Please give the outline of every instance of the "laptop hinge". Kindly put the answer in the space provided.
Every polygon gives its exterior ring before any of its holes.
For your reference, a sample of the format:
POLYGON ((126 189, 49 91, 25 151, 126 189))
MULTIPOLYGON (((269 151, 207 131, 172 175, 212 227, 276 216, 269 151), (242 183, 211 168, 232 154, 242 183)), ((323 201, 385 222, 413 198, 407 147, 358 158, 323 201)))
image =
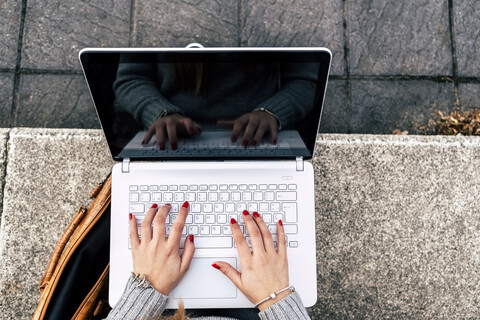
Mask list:
POLYGON ((124 158, 122 164, 122 173, 129 173, 130 158, 124 158))
POLYGON ((296 171, 304 171, 304 166, 303 157, 299 156, 297 157, 296 158, 296 171))

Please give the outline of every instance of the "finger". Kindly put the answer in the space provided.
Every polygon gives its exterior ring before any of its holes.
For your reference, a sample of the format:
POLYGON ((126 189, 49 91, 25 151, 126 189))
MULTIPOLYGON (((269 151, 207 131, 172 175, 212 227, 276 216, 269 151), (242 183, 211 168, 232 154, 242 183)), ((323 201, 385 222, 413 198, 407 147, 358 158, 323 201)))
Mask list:
POLYGON ((201 134, 202 130, 200 125, 194 122, 193 124, 194 130, 194 135, 197 136, 201 134))
POLYGON ((141 224, 141 232, 142 242, 145 241, 151 241, 152 237, 152 230, 151 228, 152 222, 158 209, 158 205, 154 203, 148 211, 141 224))
POLYGON ((194 255, 195 249, 194 240, 194 236, 193 234, 189 234, 186 238, 184 244, 184 250, 181 256, 181 265, 180 269, 184 272, 186 272, 189 268, 194 255))
POLYGON ((278 134, 277 126, 277 122, 275 121, 270 124, 270 125, 271 143, 275 145, 277 144, 278 134))
POLYGON ((277 252, 282 259, 286 259, 287 255, 287 250, 285 234, 282 220, 279 220, 277 224, 277 234, 278 240, 277 238, 278 243, 277 248, 277 252))
POLYGON ((240 288, 243 288, 241 278, 241 273, 240 273, 233 267, 228 263, 221 261, 217 261, 212 264, 212 265, 215 269, 220 270, 227 278, 231 280, 234 285, 241 290, 243 290, 240 288))
POLYGON ((253 119, 251 119, 248 123, 242 141, 242 145, 245 146, 252 144, 252 139, 257 129, 258 125, 258 121, 253 119))
POLYGON ((155 124, 154 122, 147 131, 141 143, 142 144, 146 144, 150 141, 154 134, 156 129, 155 124))
POLYGON ((195 133, 194 126, 194 122, 189 118, 185 118, 183 121, 184 126, 186 131, 189 136, 193 136, 195 133))
POLYGON ((157 144, 160 150, 165 150, 165 134, 163 124, 159 124, 156 128, 155 132, 156 134, 157 144))
POLYGON ((222 128, 229 129, 233 128, 235 121, 233 120, 218 120, 217 123, 218 126, 222 128))
POLYGON ((261 216, 258 212, 253 212, 252 216, 254 217, 254 221, 255 221, 261 233, 264 244, 264 247, 267 252, 275 252, 275 250, 273 238, 271 233, 268 228, 268 227, 261 216))
POLYGON ((133 214, 130 213, 129 216, 130 222, 129 220, 130 232, 130 239, 132 250, 133 251, 137 249, 140 244, 140 240, 138 234, 136 218, 133 214))
POLYGON ((230 221, 230 225, 234 241, 237 248, 237 251, 240 259, 240 263, 244 262, 249 259, 251 258, 251 254, 250 250, 243 233, 238 225, 237 221, 233 218, 230 221))
POLYGON ((172 206, 168 205, 163 205, 158 211, 153 220, 153 239, 156 241, 165 241, 166 234, 165 225, 166 218, 172 206))
POLYGON ((252 143, 254 146, 260 143, 262 143, 261 142, 266 131, 268 127, 268 125, 263 122, 261 122, 258 126, 252 141, 252 143))
POLYGON ((235 119, 234 125, 232 131, 231 140, 233 143, 236 142, 240 133, 248 122, 247 117, 241 117, 236 120, 235 119))
POLYGON ((257 225, 247 210, 243 210, 243 218, 251 240, 253 252, 256 253, 265 252, 265 249, 261 233, 257 225))
POLYGON ((172 119, 169 119, 169 122, 168 120, 166 126, 168 137, 168 139, 170 143, 172 150, 176 150, 177 148, 177 128, 176 121, 172 119))
POLYGON ((171 244, 179 247, 180 245, 180 240, 185 223, 186 218, 188 214, 189 205, 188 201, 185 201, 181 207, 173 225, 169 235, 168 240, 169 244, 171 244))

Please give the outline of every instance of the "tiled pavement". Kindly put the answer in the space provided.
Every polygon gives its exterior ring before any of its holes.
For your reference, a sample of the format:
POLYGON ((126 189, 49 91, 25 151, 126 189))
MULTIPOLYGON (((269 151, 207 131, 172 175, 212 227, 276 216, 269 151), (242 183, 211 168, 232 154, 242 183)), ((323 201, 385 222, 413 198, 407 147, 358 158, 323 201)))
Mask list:
POLYGON ((200 42, 207 46, 325 46, 331 49, 334 55, 330 82, 321 132, 390 133, 395 127, 415 132, 415 127, 426 123, 436 109, 446 111, 458 106, 462 108, 480 107, 480 2, 476 0, 405 1, 387 0, 329 0, 320 2, 312 0, 236 0, 216 1, 182 0, 158 1, 136 0, 98 0, 94 1, 56 0, 4 0, 0 7, 0 127, 30 126, 41 127, 98 128, 77 59, 79 49, 89 46, 184 46, 191 42, 200 42))

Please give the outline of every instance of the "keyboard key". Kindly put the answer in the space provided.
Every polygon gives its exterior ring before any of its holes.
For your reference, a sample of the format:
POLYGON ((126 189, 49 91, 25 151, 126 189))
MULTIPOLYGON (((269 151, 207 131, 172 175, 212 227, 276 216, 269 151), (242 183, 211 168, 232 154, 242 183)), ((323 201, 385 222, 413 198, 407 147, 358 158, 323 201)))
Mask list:
POLYGON ((172 202, 173 200, 173 193, 169 192, 165 192, 163 195, 163 201, 167 203, 172 202))
POLYGON ((140 191, 148 191, 149 190, 147 185, 141 185, 140 187, 140 191))
POLYGON ((166 185, 160 185, 159 187, 159 191, 167 191, 168 190, 168 186, 166 185))
POLYGON ((198 185, 190 185, 189 188, 190 191, 197 191, 198 189, 198 185))
POLYGON ((297 189, 297 185, 295 184, 289 184, 288 187, 289 190, 296 190, 297 189))
POLYGON ((269 190, 277 190, 277 185, 273 184, 269 184, 268 187, 269 190))
POLYGON ((152 192, 152 201, 156 203, 161 202, 162 200, 162 194, 158 192, 154 192, 153 194, 152 192))
POLYGON ((205 223, 210 224, 216 223, 215 222, 215 215, 211 214, 207 214, 206 216, 205 214, 205 223))
POLYGON ((200 185, 199 188, 200 191, 207 191, 208 190, 208 186, 206 185, 200 185))
POLYGON ((230 235, 232 234, 231 229, 229 225, 223 225, 222 228, 222 234, 226 235, 230 235))
POLYGON ((138 191, 138 186, 136 185, 133 185, 129 186, 129 191, 138 191))
POLYGON ((150 191, 158 191, 158 186, 156 185, 150 185, 149 188, 150 191))
POLYGON ((285 214, 285 221, 283 222, 290 223, 294 223, 298 222, 297 211, 297 204, 295 203, 283 203, 282 205, 282 209, 285 214))
POLYGON ((222 224, 226 224, 227 222, 227 215, 223 214, 221 214, 217 216, 217 223, 222 224))
POLYGON ((257 185, 253 184, 249 184, 251 185, 248 185, 248 189, 251 190, 257 190, 257 185))
POLYGON ((275 200, 275 196, 274 192, 270 191, 266 192, 265 193, 265 201, 273 201, 275 200))
POLYGON ((186 185, 180 185, 179 190, 182 191, 187 191, 188 190, 188 186, 186 185))
POLYGON ((209 235, 210 233, 210 226, 205 225, 201 225, 203 226, 200 226, 200 234, 203 235, 209 235))
POLYGON ((286 234, 297 234, 298 232, 298 226, 296 225, 290 225, 284 224, 283 226, 286 234))
POLYGON ((188 224, 194 223, 193 222, 193 216, 189 214, 190 215, 187 215, 185 223, 188 224))
POLYGON ((292 248, 298 248, 298 242, 296 241, 291 241, 289 242, 288 243, 289 247, 292 248))
POLYGON ((279 212, 280 210, 280 203, 276 202, 272 202, 270 205, 270 211, 275 212, 279 212))
POLYGON ((238 185, 232 185, 234 184, 230 185, 229 186, 229 190, 233 191, 238 190, 238 185))
POLYGON ((263 214, 262 217, 266 224, 267 223, 271 223, 272 221, 272 215, 270 214, 263 214))
POLYGON ((219 200, 223 202, 229 201, 230 194, 226 192, 222 192, 220 193, 219 194, 219 200))
POLYGON ((203 204, 203 210, 206 214, 207 213, 213 212, 213 205, 210 203, 207 203, 203 204))
POLYGON ((214 191, 218 190, 218 185, 209 185, 209 189, 210 191, 214 191))
POLYGON ((203 192, 201 192, 197 194, 197 201, 202 202, 208 201, 207 200, 207 193, 203 192))
POLYGON ((240 201, 241 199, 241 193, 239 192, 235 192, 231 193, 231 200, 234 201, 240 201))
POLYGON ((172 205, 171 203, 171 207, 170 211, 171 213, 175 213, 179 212, 179 204, 177 203, 173 203, 172 205))
POLYGON ((279 190, 287 190, 287 185, 285 184, 280 184, 278 187, 279 190))
POLYGON ((256 203, 250 203, 248 204, 248 208, 247 210, 252 213, 252 212, 257 211, 258 211, 258 204, 256 203))
POLYGON ((135 192, 136 193, 130 193, 129 197, 129 201, 132 202, 139 202, 139 194, 135 192))
POLYGON ((140 201, 143 202, 150 202, 151 196, 150 198, 150 193, 141 193, 140 196, 140 201))
POLYGON ((247 190, 248 186, 245 184, 240 184, 239 186, 239 190, 247 190))
POLYGON ((195 214, 197 215, 194 215, 194 220, 195 224, 203 224, 204 222, 204 215, 199 214, 195 214))
POLYGON ((221 230, 220 226, 216 225, 212 226, 211 227, 211 234, 214 235, 219 235, 221 234, 221 230))
POLYGON ((228 221, 231 221, 232 218, 236 220, 238 220, 238 218, 237 214, 229 214, 228 217, 228 221))
POLYGON ((130 213, 144 213, 145 211, 145 206, 142 204, 131 204, 129 210, 130 208, 130 213))
POLYGON ((224 184, 223 184, 219 186, 219 190, 222 191, 227 191, 228 189, 228 185, 224 184))
POLYGON ((187 192, 186 194, 185 192, 185 197, 186 201, 192 202, 196 201, 196 193, 192 192, 187 192))
POLYGON ((243 192, 242 195, 242 200, 245 201, 251 201, 252 199, 252 193, 250 192, 243 192))
POLYGON ((178 192, 174 194, 174 201, 177 202, 184 202, 184 193, 180 192, 178 192))
POLYGON ((269 203, 262 202, 264 203, 260 203, 260 212, 268 212, 269 210, 269 203))
POLYGON ((227 203, 225 206, 225 212, 234 212, 235 210, 235 205, 232 203, 227 203))
POLYGON ((237 203, 237 212, 242 212, 247 209, 247 207, 245 203, 237 203))
POLYGON ((280 220, 284 219, 283 218, 283 215, 280 213, 276 213, 278 214, 274 214, 273 218, 273 222, 276 223, 280 220))
POLYGON ((268 188, 269 187, 265 184, 260 184, 259 187, 260 190, 267 190, 268 188))
POLYGON ((253 193, 253 200, 256 201, 263 201, 263 192, 259 191, 257 191, 253 193))
POLYGON ((224 205, 221 203, 215 203, 214 206, 214 212, 219 213, 225 212, 224 211, 224 205))
POLYGON ((178 190, 178 186, 176 185, 169 185, 169 191, 177 191, 178 190))
POLYGON ((219 201, 218 200, 218 193, 214 192, 210 192, 209 194, 208 192, 208 201, 213 202, 219 201))
POLYGON ((193 203, 195 204, 191 204, 191 212, 194 213, 199 213, 201 210, 201 205, 198 203, 193 203))
MULTIPOLYGON (((194 225, 190 225, 189 227, 188 225, 188 233, 191 234, 197 235, 198 233, 198 226, 194 225)), ((195 240, 195 246, 197 243, 196 238, 195 240)))
POLYGON ((280 201, 295 201, 297 200, 296 193, 297 192, 283 191, 278 191, 277 194, 277 200, 280 201))

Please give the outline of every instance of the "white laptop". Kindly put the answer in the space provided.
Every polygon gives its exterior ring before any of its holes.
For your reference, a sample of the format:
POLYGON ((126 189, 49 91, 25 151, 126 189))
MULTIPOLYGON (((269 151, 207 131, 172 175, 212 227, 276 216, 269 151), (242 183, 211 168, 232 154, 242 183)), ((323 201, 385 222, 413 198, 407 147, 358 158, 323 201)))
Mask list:
POLYGON ((324 48, 198 48, 93 49, 81 50, 80 59, 93 101, 113 159, 118 162, 113 169, 111 223, 109 301, 112 306, 118 301, 133 269, 129 235, 129 213, 134 213, 139 225, 151 204, 171 203, 172 209, 167 220, 167 233, 182 203, 189 200, 190 210, 183 236, 194 233, 196 250, 190 269, 178 286, 171 293, 167 308, 176 309, 181 298, 187 308, 248 308, 253 306, 225 276, 210 266, 216 260, 226 261, 241 271, 240 263, 229 226, 230 219, 235 218, 249 239, 242 220, 242 210, 257 211, 262 215, 276 239, 276 222, 281 219, 286 231, 290 284, 296 287, 306 307, 315 304, 317 297, 314 172, 310 160, 314 152, 330 66, 331 52, 324 48), (154 115, 160 116, 177 112, 197 123, 202 129, 194 135, 178 133, 175 145, 170 144, 168 136, 161 149, 154 136, 148 143, 141 144, 154 115), (259 141, 245 139, 241 130, 236 141, 232 136, 232 129, 218 121, 233 121, 256 110, 276 117, 278 139, 273 142, 271 130, 258 134, 259 141))

